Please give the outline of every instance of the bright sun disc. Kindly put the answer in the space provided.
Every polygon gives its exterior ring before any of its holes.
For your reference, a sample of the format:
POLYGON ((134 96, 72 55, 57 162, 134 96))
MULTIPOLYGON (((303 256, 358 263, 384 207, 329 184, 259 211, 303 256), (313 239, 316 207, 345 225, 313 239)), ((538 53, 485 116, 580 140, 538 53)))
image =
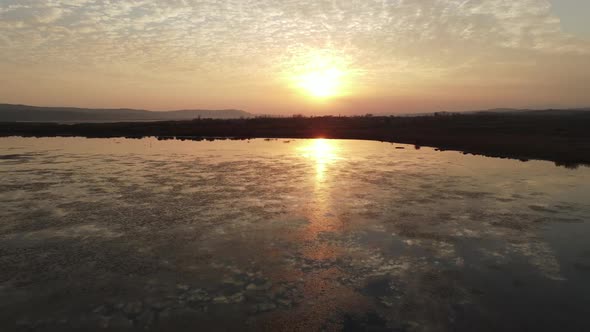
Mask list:
POLYGON ((345 65, 343 59, 334 56, 326 52, 309 55, 301 59, 301 65, 293 69, 296 74, 292 76, 296 87, 309 96, 318 99, 324 99, 336 96, 342 95, 344 91, 344 82, 346 73, 343 69, 345 65))
POLYGON ((334 96, 338 94, 341 83, 342 72, 335 68, 329 68, 327 69, 321 69, 307 73, 301 76, 299 84, 301 88, 313 97, 324 98, 334 96))

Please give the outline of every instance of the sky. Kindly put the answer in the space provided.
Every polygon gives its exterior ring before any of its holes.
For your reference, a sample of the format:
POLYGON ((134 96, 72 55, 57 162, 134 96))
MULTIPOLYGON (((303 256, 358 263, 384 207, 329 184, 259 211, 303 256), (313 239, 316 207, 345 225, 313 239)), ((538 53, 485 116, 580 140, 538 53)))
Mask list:
POLYGON ((590 0, 217 0, 34 0, 0 0, 0 102, 52 106, 67 106, 164 110, 179 109, 240 109, 259 114, 329 114, 402 113, 473 110, 495 108, 566 108, 590 106, 590 0))

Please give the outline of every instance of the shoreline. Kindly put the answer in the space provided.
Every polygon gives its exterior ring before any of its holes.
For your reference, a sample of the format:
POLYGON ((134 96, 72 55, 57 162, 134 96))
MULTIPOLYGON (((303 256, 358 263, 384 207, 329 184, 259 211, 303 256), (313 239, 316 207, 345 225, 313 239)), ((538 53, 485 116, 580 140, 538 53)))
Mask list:
POLYGON ((240 140, 260 138, 281 139, 311 139, 315 138, 368 140, 413 145, 417 148, 429 147, 445 151, 453 151, 490 157, 517 159, 522 161, 541 160, 554 162, 558 166, 573 168, 583 165, 590 165, 590 124, 590 112, 581 112, 580 114, 556 115, 532 114, 525 115, 487 114, 466 114, 437 117, 321 117, 265 118, 224 120, 202 119, 179 121, 89 123, 68 124, 48 123, 0 123, 0 137, 16 136, 27 137, 141 138, 154 137, 158 139, 199 140, 232 139, 240 140))

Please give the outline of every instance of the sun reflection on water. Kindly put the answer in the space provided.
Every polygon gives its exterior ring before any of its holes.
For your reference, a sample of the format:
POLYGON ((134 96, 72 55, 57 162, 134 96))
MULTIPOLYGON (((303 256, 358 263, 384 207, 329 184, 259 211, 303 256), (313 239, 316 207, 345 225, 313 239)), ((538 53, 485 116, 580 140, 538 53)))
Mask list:
POLYGON ((338 148, 335 141, 319 138, 309 141, 311 142, 301 148, 304 157, 315 161, 316 175, 316 182, 322 182, 325 180, 327 171, 327 165, 339 159, 338 152, 338 148))
POLYGON ((326 259, 335 255, 337 251, 332 245, 317 241, 317 238, 320 234, 328 232, 337 232, 341 229, 342 225, 334 210, 334 193, 332 189, 333 183, 330 176, 332 175, 334 163, 341 159, 339 155, 340 149, 338 141, 319 138, 307 141, 299 149, 302 157, 308 160, 315 169, 315 177, 310 179, 314 182, 313 195, 309 197, 309 203, 304 212, 308 218, 310 222, 303 232, 303 240, 310 241, 302 254, 309 259, 326 259))

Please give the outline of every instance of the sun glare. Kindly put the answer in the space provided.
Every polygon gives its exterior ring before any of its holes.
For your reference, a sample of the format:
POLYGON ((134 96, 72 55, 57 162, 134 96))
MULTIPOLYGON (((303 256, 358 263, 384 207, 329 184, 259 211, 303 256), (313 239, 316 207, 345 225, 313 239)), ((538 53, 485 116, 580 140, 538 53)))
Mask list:
POLYGON ((322 69, 307 73, 301 76, 300 87, 310 95, 314 97, 321 98, 331 97, 338 94, 340 85, 341 84, 340 79, 342 76, 342 72, 335 68, 330 68, 326 69, 322 69))
POLYGON ((321 138, 309 140, 309 143, 300 148, 304 157, 314 161, 316 166, 316 180, 320 182, 324 180, 325 174, 327 169, 327 165, 330 164, 339 158, 338 153, 338 149, 334 141, 321 138))
POLYGON ((346 73, 338 59, 329 55, 323 54, 311 56, 307 59, 305 64, 299 69, 294 78, 296 86, 307 95, 317 99, 325 99, 343 94, 346 73))
POLYGON ((337 160, 336 147, 333 141, 321 138, 317 138, 309 141, 309 144, 307 144, 301 148, 304 157, 309 158, 314 160, 318 163, 328 163, 336 159, 337 160))

